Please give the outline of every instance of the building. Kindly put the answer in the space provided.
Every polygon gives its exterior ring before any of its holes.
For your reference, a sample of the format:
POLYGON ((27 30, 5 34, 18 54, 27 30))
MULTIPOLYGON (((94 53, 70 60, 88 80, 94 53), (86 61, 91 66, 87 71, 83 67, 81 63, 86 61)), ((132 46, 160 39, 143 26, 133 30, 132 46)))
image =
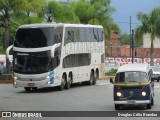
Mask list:
POLYGON ((118 32, 114 31, 111 32, 111 37, 110 38, 106 43, 106 54, 109 56, 120 56, 120 45, 119 36, 118 32))

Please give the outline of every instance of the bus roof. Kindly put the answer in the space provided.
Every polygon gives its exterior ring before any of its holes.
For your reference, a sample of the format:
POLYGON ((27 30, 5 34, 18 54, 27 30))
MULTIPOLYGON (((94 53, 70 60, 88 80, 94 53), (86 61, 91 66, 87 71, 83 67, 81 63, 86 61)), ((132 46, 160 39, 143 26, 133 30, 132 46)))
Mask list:
POLYGON ((117 73, 120 72, 134 71, 137 71, 148 72, 150 69, 148 64, 141 64, 136 63, 132 64, 124 64, 123 66, 119 67, 119 70, 118 68, 117 73))
POLYGON ((102 26, 101 25, 97 25, 83 24, 74 24, 60 23, 38 23, 36 24, 28 24, 22 25, 18 28, 33 28, 46 27, 55 27, 59 26, 70 27, 91 27, 102 28, 102 26))

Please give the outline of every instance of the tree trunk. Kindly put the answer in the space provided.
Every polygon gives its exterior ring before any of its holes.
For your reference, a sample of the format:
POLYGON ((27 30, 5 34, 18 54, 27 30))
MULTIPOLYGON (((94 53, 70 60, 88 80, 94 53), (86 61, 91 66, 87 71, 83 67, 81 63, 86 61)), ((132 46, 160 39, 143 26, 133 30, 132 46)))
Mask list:
POLYGON ((151 39, 151 43, 150 54, 150 65, 153 66, 154 64, 154 48, 153 39, 151 39))
MULTIPOLYGON (((9 44, 9 23, 8 25, 9 21, 8 17, 7 17, 5 18, 4 19, 4 28, 5 32, 4 30, 5 40, 5 50, 8 48, 9 44)), ((6 71, 8 74, 9 70, 9 58, 8 60, 6 56, 6 71)))

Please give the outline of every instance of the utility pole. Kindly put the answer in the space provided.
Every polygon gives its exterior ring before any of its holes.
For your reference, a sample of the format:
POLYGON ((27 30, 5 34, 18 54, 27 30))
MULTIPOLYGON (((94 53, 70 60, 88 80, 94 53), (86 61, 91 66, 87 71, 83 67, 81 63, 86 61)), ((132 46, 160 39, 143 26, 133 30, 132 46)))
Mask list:
POLYGON ((130 18, 130 57, 131 55, 131 50, 132 42, 131 44, 132 39, 131 34, 131 15, 130 18))
POLYGON ((134 30, 132 30, 132 65, 134 62, 134 30))
POLYGON ((111 53, 110 54, 112 58, 112 46, 113 48, 112 44, 113 46, 112 41, 110 41, 110 48, 111 50, 110 51, 111 53))

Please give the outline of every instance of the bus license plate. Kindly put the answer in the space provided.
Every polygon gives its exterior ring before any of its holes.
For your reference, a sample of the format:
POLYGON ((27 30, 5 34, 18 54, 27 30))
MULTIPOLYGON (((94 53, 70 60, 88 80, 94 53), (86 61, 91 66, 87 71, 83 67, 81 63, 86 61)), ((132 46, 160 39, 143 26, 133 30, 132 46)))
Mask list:
POLYGON ((135 104, 135 101, 133 100, 128 100, 127 103, 130 104, 135 104))
POLYGON ((28 83, 28 85, 26 86, 30 87, 34 87, 35 85, 35 83, 28 83))

